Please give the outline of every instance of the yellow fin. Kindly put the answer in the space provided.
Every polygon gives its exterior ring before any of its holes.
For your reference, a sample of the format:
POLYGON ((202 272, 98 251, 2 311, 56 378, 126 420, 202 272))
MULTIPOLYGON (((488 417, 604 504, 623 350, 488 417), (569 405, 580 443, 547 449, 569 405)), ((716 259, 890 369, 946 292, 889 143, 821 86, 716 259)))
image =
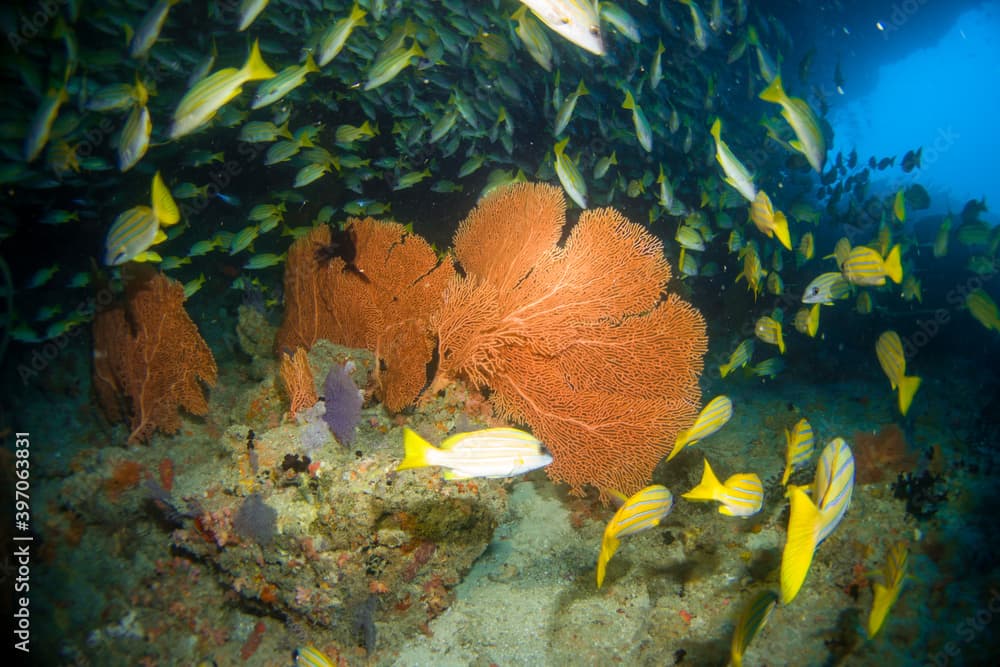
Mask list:
POLYGON ((154 216, 161 225, 168 226, 177 223, 180 219, 180 212, 177 205, 162 178, 158 170, 154 176, 152 183, 151 203, 154 216))
POLYGON ((900 412, 904 416, 906 415, 910 406, 914 396, 919 387, 921 382, 921 378, 916 376, 910 377, 905 376, 899 379, 898 394, 898 400, 900 412))
POLYGON ((414 431, 404 427, 404 436, 403 440, 404 448, 404 458, 397 468, 397 470, 402 470, 424 467, 431 465, 427 459, 427 454, 435 450, 433 445, 414 431))
POLYGON ((273 78, 277 75, 263 60, 259 47, 259 40, 255 40, 247 61, 244 65, 240 72, 245 81, 260 80, 273 78))
POLYGON ((781 104, 787 101, 787 96, 782 87, 781 76, 777 75, 771 82, 764 91, 759 94, 759 98, 765 101, 781 104))
POLYGON ((785 547, 783 551, 780 572, 781 601, 783 606, 789 604, 797 595, 808 573, 817 543, 821 518, 818 508, 800 487, 794 487, 790 493, 791 507, 785 547))
POLYGON ((885 258, 884 263, 886 274, 891 280, 897 284, 901 283, 902 279, 902 271, 900 255, 900 247, 897 245, 890 250, 889 255, 885 258))
POLYGON ((776 211, 773 216, 774 226, 774 233, 780 242, 787 250, 792 251, 789 229, 787 219, 783 212, 779 211, 776 211))
POLYGON ((596 577, 597 587, 601 589, 606 572, 606 565, 617 549, 621 541, 612 536, 605 534, 602 543, 597 564, 596 577))
POLYGON ((713 501, 717 499, 719 494, 723 487, 711 468, 707 458, 704 461, 704 468, 701 482, 689 492, 681 495, 686 499, 691 500, 713 501))

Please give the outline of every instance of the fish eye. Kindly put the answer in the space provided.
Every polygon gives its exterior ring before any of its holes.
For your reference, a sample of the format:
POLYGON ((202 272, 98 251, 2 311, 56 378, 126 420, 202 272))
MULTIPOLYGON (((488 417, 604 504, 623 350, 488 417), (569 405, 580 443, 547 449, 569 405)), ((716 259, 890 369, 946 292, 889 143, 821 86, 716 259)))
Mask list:
POLYGON ((568 17, 561 17, 560 22, 564 25, 568 25, 571 23, 571 19, 568 17))
POLYGON ((590 28, 590 33, 595 36, 600 36, 600 29, 598 25, 592 25, 590 28))
POLYGON ((811 291, 812 295, 816 295, 820 292, 819 287, 813 287, 811 291))

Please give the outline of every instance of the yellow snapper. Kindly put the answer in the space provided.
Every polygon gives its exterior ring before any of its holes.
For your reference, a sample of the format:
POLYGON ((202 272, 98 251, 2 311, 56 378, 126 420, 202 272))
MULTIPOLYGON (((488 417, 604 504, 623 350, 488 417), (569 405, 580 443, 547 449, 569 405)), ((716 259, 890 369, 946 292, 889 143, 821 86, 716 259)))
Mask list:
POLYGON ((902 286, 901 297, 906 301, 910 301, 915 300, 922 304, 922 290, 921 281, 916 278, 913 274, 909 274, 904 277, 902 286))
POLYGON ((122 213, 116 218, 108 232, 105 244, 105 265, 114 266, 130 261, 156 261, 160 256, 149 250, 150 246, 166 240, 166 235, 160 227, 173 225, 180 220, 180 212, 159 172, 155 173, 152 183, 151 201, 152 207, 137 206, 122 213))
POLYGON ((804 417, 794 425, 791 431, 785 429, 786 447, 786 464, 781 483, 786 485, 793 471, 807 462, 810 458, 814 450, 814 435, 813 430, 809 422, 804 417))
POLYGON ((69 99, 65 85, 62 89, 50 89, 43 99, 39 107, 32 118, 25 139, 24 154, 26 162, 31 162, 36 159, 49 139, 50 133, 59 111, 61 105, 69 99))
POLYGON ((867 286, 879 286, 885 284, 887 277, 899 285, 902 279, 902 270, 900 258, 900 246, 896 245, 892 248, 884 260, 877 250, 866 246, 860 246, 853 248, 842 268, 843 275, 850 282, 856 285, 867 286))
POLYGON ((815 251, 814 238, 812 232, 806 232, 801 238, 797 250, 797 254, 800 265, 812 259, 815 251))
POLYGON ((801 308, 796 314, 794 324, 796 330, 800 333, 809 335, 810 337, 814 337, 818 331, 819 319, 819 303, 814 303, 811 308, 801 308))
POLYGON ((753 339, 746 339, 739 344, 731 354, 727 363, 720 365, 719 369, 721 377, 724 378, 734 369, 744 367, 749 361, 753 353, 755 344, 753 339))
POLYGON ((949 242, 949 235, 952 223, 952 219, 949 215, 943 221, 938 230, 933 246, 933 257, 938 258, 943 257, 947 255, 949 242))
POLYGON ((264 62, 261 55, 258 41, 255 41, 246 62, 242 68, 225 68, 206 77, 200 81, 184 95, 173 115, 173 122, 169 135, 171 139, 176 139, 194 131, 211 119, 219 109, 242 92, 242 85, 250 81, 270 79, 277 74, 264 62))
POLYGON ((621 538, 655 527, 669 514, 673 504, 672 493, 663 485, 649 485, 626 499, 618 493, 618 497, 624 501, 607 525, 604 531, 596 569, 597 588, 602 587, 607 564, 619 546, 621 538))
POLYGON ((764 342, 778 346, 780 354, 784 354, 785 350, 782 327, 781 323, 769 316, 762 316, 756 321, 754 334, 755 332, 756 337, 764 342))
POLYGON ((553 55, 552 45, 540 23, 529 14, 527 6, 523 5, 511 15, 511 19, 518 22, 515 31, 521 42, 535 61, 547 71, 551 71, 553 55))
POLYGON ((366 26, 365 18, 366 12, 360 8, 356 1, 349 15, 333 24, 322 36, 318 42, 316 50, 317 54, 316 61, 320 67, 324 66, 336 57, 343 48, 355 27, 366 26))
POLYGON ((401 47, 384 55, 376 60, 369 69, 363 89, 367 91, 377 88, 389 82, 397 76, 400 72, 411 64, 412 58, 425 55, 416 41, 408 48, 401 47))
POLYGON ((565 149, 568 144, 568 137, 555 144, 553 151, 555 159, 555 171, 565 191, 575 203, 583 209, 587 209, 587 189, 586 184, 575 163, 565 153, 565 149))
POLYGON ((731 644, 731 657, 730 664, 734 667, 742 667, 743 656, 756 634, 764 627, 778 602, 778 594, 770 590, 764 590, 755 595, 742 611, 737 621, 731 644))
POLYGON ((898 403, 901 414, 905 416, 907 413, 913 398, 921 383, 921 378, 916 376, 909 377, 905 375, 906 367, 906 361, 901 340, 896 332, 890 330, 881 334, 876 344, 876 352, 879 363, 890 382, 892 389, 898 390, 898 403))
POLYGON ((853 491, 855 466, 853 454, 845 441, 838 437, 828 443, 821 454, 812 488, 812 497, 808 496, 805 487, 788 486, 791 506, 786 541, 783 551, 780 572, 781 603, 786 606, 796 597, 807 575, 816 548, 837 526, 849 507, 853 491))
POLYGON ((529 433, 515 428, 491 428, 457 434, 449 437, 436 447, 409 428, 404 428, 404 443, 405 457, 396 470, 436 466, 446 468, 445 479, 463 479, 475 477, 502 478, 518 475, 549 465, 552 461, 552 457, 541 442, 529 433))
POLYGON ((555 119, 553 135, 559 136, 568 125, 571 119, 577 103, 580 97, 589 95, 589 92, 585 85, 582 78, 575 91, 565 98, 559 107, 555 119))
POLYGON ((335 663, 329 656, 319 649, 312 645, 308 645, 295 650, 295 663, 296 667, 334 667, 335 663))
POLYGON ((724 484, 719 482, 706 458, 701 482, 689 492, 682 495, 685 499, 696 501, 716 501, 720 503, 718 510, 723 515, 746 518, 760 511, 763 501, 763 489, 761 481, 755 473, 740 473, 730 476, 724 484))
POLYGON ((775 378, 785 367, 784 362, 780 357, 772 357, 762 361, 750 369, 752 374, 759 377, 767 377, 771 379, 775 378))
POLYGON ((238 31, 242 32, 248 28, 265 8, 270 0, 242 0, 239 9, 239 16, 238 31))
POLYGON ((841 237, 835 245, 834 252, 830 255, 824 256, 824 259, 835 258, 838 268, 841 269, 849 257, 852 249, 851 241, 845 237, 841 237))
POLYGON ((856 312, 863 315, 870 314, 873 308, 873 304, 871 294, 867 291, 860 291, 856 300, 856 312))
POLYGON ((680 3, 689 6, 692 19, 695 44, 700 50, 704 51, 708 46, 708 41, 707 32, 705 27, 706 21, 703 14, 697 4, 692 0, 679 0, 680 3))
POLYGON ((781 244, 788 250, 792 249, 787 219, 781 211, 774 211, 772 204, 768 196, 764 191, 760 189, 751 203, 751 218, 758 230, 769 238, 776 236, 781 244))
POLYGON ((118 151, 118 163, 120 171, 125 172, 132 168, 145 154, 148 148, 152 126, 149 112, 147 106, 134 106, 128 116, 119 138, 118 151))
POLYGON ((759 254, 754 243, 750 241, 747 246, 740 250, 739 255, 743 261, 743 269, 736 279, 737 283, 741 277, 746 280, 749 287, 756 298, 762 290, 763 280, 766 274, 762 267, 759 254))
POLYGON ((132 58, 139 58, 145 55, 156 41, 161 31, 169 10, 174 5, 181 0, 158 0, 147 12, 130 40, 129 53, 132 58))
POLYGON ((893 211, 895 218, 901 223, 906 222, 906 216, 905 197, 904 190, 900 189, 894 198, 893 211))
POLYGON ((666 460, 669 461, 688 445, 692 445, 718 431, 731 419, 733 412, 731 399, 727 396, 721 395, 711 400, 701 411, 692 426, 678 433, 674 446, 666 460))
POLYGON ((834 300, 847 298, 850 293, 849 285, 840 272, 828 272, 822 274, 813 280, 807 285, 802 298, 802 302, 808 304, 817 304, 832 305, 834 300))
POLYGON ((969 293, 965 300, 965 304, 972 316, 989 330, 994 330, 1000 332, 1000 313, 996 304, 988 294, 982 288, 977 288, 969 293))
POLYGON ((632 111, 632 118, 636 136, 642 148, 647 152, 651 152, 652 148, 652 131, 648 121, 640 106, 635 101, 630 91, 627 90, 625 98, 621 108, 632 111))
POLYGON ((753 178, 747 169, 732 152, 728 146, 721 138, 721 121, 717 117, 710 129, 716 146, 716 159, 725 173, 724 181, 739 192, 748 202, 754 202, 758 192, 753 182, 753 178))
POLYGON ((567 40, 596 55, 603 56, 605 52, 600 27, 600 18, 597 4, 591 0, 521 0, 545 25, 567 40))
POLYGON ((258 109, 278 101, 290 92, 304 83, 306 75, 320 71, 309 52, 304 63, 300 65, 290 65, 258 87, 251 104, 251 109, 258 109))
POLYGON ((789 143, 793 148, 803 154, 816 172, 821 174, 825 161, 827 149, 824 136, 814 112, 808 104, 802 99, 789 97, 782 88, 781 76, 777 74, 763 92, 759 94, 760 99, 778 104, 782 107, 782 115, 792 128, 798 138, 789 143))
POLYGON ((882 572, 882 581, 873 583, 873 602, 867 625, 867 634, 869 639, 873 638, 878 635, 892 607, 898 598, 905 580, 909 552, 905 542, 898 542, 889 549, 882 572))

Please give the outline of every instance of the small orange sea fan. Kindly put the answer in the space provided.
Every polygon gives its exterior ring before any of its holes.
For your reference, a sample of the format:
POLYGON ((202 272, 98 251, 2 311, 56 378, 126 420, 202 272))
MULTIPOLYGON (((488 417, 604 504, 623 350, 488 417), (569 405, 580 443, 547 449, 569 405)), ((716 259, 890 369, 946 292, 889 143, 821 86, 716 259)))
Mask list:
POLYGON ((857 484, 861 485, 879 483, 904 472, 913 472, 919 456, 909 449, 903 431, 895 424, 887 424, 882 427, 878 433, 855 432, 853 439, 853 452, 855 460, 855 479, 857 484))

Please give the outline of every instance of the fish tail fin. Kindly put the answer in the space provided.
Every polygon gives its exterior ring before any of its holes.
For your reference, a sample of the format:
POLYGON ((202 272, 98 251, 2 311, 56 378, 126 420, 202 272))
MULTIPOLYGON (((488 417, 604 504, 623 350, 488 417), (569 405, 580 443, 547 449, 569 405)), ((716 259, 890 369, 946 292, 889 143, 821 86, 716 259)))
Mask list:
POLYGON ((724 378, 730 373, 732 369, 732 365, 728 363, 720 364, 719 369, 721 377, 724 378))
POLYGON ((759 95, 759 98, 766 101, 780 104, 785 101, 787 97, 782 87, 781 75, 777 75, 770 83, 759 95))
POLYGON ((905 417, 911 404, 914 396, 920 386, 921 378, 916 376, 910 377, 904 376, 900 378, 898 385, 898 399, 900 412, 905 417))
POLYGON ((723 488, 721 483, 715 475, 711 468, 707 458, 704 461, 704 468, 701 482, 694 488, 687 493, 683 494, 683 497, 689 500, 701 500, 708 501, 715 500, 718 496, 719 491, 723 488))
POLYGON ((429 456, 437 450, 431 443, 409 428, 404 428, 404 458, 397 468, 397 470, 402 470, 425 467, 434 464, 429 461, 429 456))
POLYGON ((792 251, 789 228, 787 219, 783 212, 777 210, 774 214, 773 218, 775 226, 774 228, 774 232, 779 241, 787 250, 792 251))
POLYGON ((259 46, 259 40, 255 40, 252 47, 247 61, 242 68, 242 73, 247 81, 256 80, 261 80, 273 78, 276 74, 264 61, 261 54, 259 46))
POLYGON ((688 445, 688 430, 683 430, 678 433, 674 446, 667 457, 666 461, 670 461, 683 449, 688 445))
POLYGON ((897 243, 890 251, 884 262, 887 276, 898 285, 902 280, 902 272, 900 252, 900 247, 897 243))
POLYGON ((797 487, 790 494, 791 507, 786 542, 783 552, 780 570, 781 604, 786 606, 796 597, 808 573, 817 543, 821 519, 820 511, 801 488, 797 487))
POLYGON ((320 71, 319 67, 317 66, 312 56, 311 50, 307 55, 306 61, 304 64, 304 68, 307 73, 314 73, 320 71))
POLYGON ((610 535, 605 535, 603 539, 597 565, 596 575, 597 587, 601 589, 606 572, 606 565, 617 549, 620 543, 618 539, 610 535))
POLYGON ((810 310, 807 322, 807 332, 810 337, 814 337, 818 331, 820 308, 820 304, 816 303, 810 310))
POLYGON ((635 102, 633 97, 630 91, 626 91, 626 97, 622 105, 622 109, 631 110, 635 109, 635 102))
POLYGON ((349 19, 356 26, 364 27, 368 24, 364 20, 366 16, 366 11, 360 7, 358 2, 355 2, 350 14, 349 19))
POLYGON ((782 486, 786 486, 793 470, 793 466, 790 461, 786 466, 783 474, 781 482, 782 486))
POLYGON ((180 212, 176 203, 161 176, 158 170, 153 177, 152 187, 151 202, 154 216, 159 223, 164 226, 169 226, 177 223, 180 219, 180 212))
POLYGON ((783 332, 779 329, 777 333, 776 341, 779 349, 779 353, 783 355, 785 352, 785 344, 783 336, 783 332))
POLYGON ((713 137, 717 142, 721 140, 721 122, 719 118, 716 118, 711 127, 710 132, 713 137))
POLYGON ((872 607, 867 624, 867 635, 870 640, 878 635, 887 617, 893 599, 890 594, 890 590, 883 584, 876 582, 873 586, 873 594, 874 598, 872 607))

